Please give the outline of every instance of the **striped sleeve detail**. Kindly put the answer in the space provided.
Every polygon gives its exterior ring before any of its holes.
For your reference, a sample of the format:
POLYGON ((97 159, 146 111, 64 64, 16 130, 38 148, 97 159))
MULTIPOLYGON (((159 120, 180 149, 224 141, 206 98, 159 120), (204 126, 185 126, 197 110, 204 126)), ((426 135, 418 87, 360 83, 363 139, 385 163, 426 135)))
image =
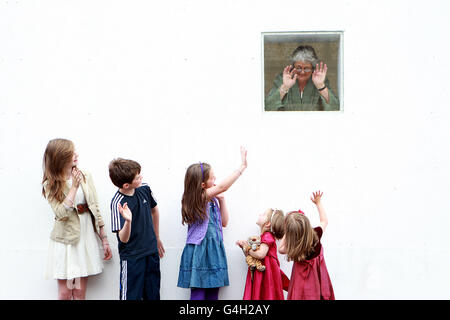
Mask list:
POLYGON ((112 232, 116 232, 121 230, 122 228, 121 219, 121 215, 119 211, 118 206, 121 201, 124 197, 124 196, 117 192, 115 196, 113 198, 111 202, 111 218, 112 232))

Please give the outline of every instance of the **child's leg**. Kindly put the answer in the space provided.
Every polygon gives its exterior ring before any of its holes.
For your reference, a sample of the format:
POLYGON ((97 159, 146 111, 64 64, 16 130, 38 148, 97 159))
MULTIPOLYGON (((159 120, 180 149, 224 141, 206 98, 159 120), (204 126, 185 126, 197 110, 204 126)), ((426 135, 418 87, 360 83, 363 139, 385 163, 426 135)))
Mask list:
POLYGON ((219 288, 207 288, 205 292, 205 300, 218 300, 219 288))
POLYGON ((120 300, 142 300, 143 296, 144 283, 145 277, 145 256, 144 258, 136 259, 120 260, 120 300))
POLYGON ((86 292, 88 277, 80 277, 82 278, 77 278, 75 284, 76 284, 73 290, 73 299, 76 300, 85 300, 86 298, 86 292))
POLYGON ((160 272, 160 259, 158 253, 156 253, 146 257, 146 263, 147 261, 146 269, 143 298, 145 300, 160 300, 160 281, 161 277, 160 272))
POLYGON ((58 288, 58 299, 61 300, 71 300, 72 298, 72 289, 69 289, 67 285, 67 280, 65 279, 59 279, 57 280, 58 288))
POLYGON ((205 297, 206 289, 202 288, 191 288, 191 295, 190 300, 205 300, 205 297))

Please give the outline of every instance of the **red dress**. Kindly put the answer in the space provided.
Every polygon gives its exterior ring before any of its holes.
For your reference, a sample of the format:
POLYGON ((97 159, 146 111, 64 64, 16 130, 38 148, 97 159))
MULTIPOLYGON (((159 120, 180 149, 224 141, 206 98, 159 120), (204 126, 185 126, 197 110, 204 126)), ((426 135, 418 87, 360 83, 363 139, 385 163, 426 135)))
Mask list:
POLYGON ((253 272, 253 282, 252 280, 250 267, 248 270, 244 293, 243 300, 284 300, 283 289, 286 291, 289 285, 289 280, 280 268, 280 264, 277 255, 277 248, 274 236, 269 232, 265 232, 261 237, 261 243, 266 243, 269 247, 268 253, 262 262, 266 267, 265 271, 259 271, 255 269, 253 272))
POLYGON ((299 262, 294 262, 288 292, 287 300, 335 300, 333 288, 326 266, 323 254, 323 249, 320 240, 323 232, 321 226, 314 229, 319 237, 319 241, 314 250, 314 254, 310 256, 307 260, 299 262))

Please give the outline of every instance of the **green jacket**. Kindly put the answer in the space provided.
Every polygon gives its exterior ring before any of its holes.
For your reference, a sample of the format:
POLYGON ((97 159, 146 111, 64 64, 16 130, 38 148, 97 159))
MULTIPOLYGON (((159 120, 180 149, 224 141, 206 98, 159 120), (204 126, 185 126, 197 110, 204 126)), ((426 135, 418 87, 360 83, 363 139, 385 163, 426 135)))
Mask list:
MULTIPOLYGON (((50 238, 55 241, 67 244, 74 244, 80 239, 80 222, 79 215, 76 208, 71 208, 53 198, 49 203, 55 215, 55 219, 53 228, 51 232, 50 238)), ((92 219, 95 230, 100 235, 100 227, 104 226, 104 222, 100 213, 96 190, 93 183, 92 177, 88 172, 82 171, 86 179, 79 184, 83 191, 86 201, 91 213, 87 212, 81 214, 90 214, 92 219)), ((63 191, 66 196, 69 191, 69 185, 66 184, 63 191)), ((43 186, 47 196, 47 191, 46 189, 47 183, 45 182, 43 186)))
POLYGON ((279 74, 274 81, 273 86, 265 100, 265 110, 268 111, 334 111, 339 110, 339 101, 330 88, 328 79, 325 80, 325 83, 328 88, 330 102, 326 104, 326 100, 322 97, 310 78, 308 81, 303 93, 303 99, 301 96, 297 81, 294 86, 289 89, 288 93, 284 97, 282 101, 280 97, 279 89, 283 82, 282 79, 282 74, 279 74))

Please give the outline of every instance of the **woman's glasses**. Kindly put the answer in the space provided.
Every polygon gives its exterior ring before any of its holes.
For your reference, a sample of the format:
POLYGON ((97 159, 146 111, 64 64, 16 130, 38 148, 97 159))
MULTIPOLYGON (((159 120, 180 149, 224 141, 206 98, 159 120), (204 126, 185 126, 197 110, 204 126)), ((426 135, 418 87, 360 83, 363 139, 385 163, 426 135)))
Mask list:
POLYGON ((305 71, 303 72, 308 73, 312 71, 312 69, 308 67, 304 68, 300 67, 294 67, 295 70, 300 73, 300 72, 305 71))

